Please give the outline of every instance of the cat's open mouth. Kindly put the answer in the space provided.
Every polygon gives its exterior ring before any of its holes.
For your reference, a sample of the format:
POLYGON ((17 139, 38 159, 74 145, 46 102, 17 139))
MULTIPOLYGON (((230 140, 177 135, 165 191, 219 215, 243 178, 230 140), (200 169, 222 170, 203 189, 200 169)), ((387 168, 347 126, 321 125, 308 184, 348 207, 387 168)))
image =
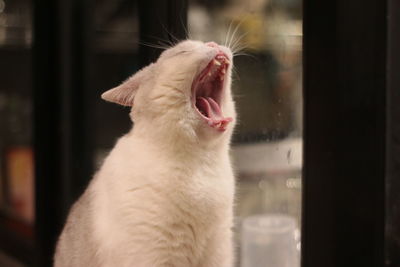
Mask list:
POLYGON ((228 123, 232 121, 232 118, 226 117, 222 114, 221 105, 224 81, 226 76, 226 72, 230 62, 228 58, 224 53, 221 52, 216 55, 214 59, 210 61, 206 68, 197 76, 193 83, 193 100, 195 108, 199 114, 206 122, 209 126, 220 131, 225 131, 228 123))

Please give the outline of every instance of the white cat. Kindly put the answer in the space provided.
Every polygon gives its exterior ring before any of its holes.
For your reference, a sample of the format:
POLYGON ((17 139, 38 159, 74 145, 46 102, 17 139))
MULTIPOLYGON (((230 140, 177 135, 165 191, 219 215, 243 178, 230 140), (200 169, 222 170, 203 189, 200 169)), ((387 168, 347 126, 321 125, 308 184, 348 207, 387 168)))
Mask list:
POLYGON ((186 40, 163 52, 157 61, 141 70, 119 86, 106 92, 102 96, 105 100, 132 107, 131 116, 135 126, 129 133, 119 139, 85 192, 72 208, 56 248, 55 267, 156 267, 161 266, 192 267, 223 267, 234 266, 232 231, 234 192, 234 179, 228 153, 234 122, 236 117, 231 92, 232 53, 229 48, 212 43, 186 40))

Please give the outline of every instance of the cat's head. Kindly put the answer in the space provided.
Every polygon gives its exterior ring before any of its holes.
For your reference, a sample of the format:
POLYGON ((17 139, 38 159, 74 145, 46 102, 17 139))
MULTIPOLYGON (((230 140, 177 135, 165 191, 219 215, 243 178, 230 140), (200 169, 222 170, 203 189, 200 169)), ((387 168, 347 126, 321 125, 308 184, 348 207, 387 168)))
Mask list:
POLYGON ((206 43, 196 41, 186 40, 164 51, 160 56, 157 61, 139 71, 119 86, 104 93, 101 97, 108 101, 132 107, 131 115, 136 127, 149 127, 156 131, 167 131, 179 135, 183 133, 188 136, 197 138, 202 136, 213 137, 228 135, 232 132, 235 116, 235 112, 231 94, 231 82, 232 54, 230 49, 212 42, 206 43))

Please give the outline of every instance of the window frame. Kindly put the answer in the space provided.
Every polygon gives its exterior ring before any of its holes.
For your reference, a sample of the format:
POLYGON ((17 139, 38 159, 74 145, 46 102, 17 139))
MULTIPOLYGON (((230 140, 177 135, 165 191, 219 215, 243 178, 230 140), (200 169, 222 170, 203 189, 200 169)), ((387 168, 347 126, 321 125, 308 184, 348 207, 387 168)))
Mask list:
POLYGON ((400 266, 400 207, 394 204, 400 203, 400 196, 398 192, 400 192, 400 162, 399 158, 400 152, 400 77, 400 52, 398 48, 400 47, 400 1, 388 0, 388 43, 387 47, 388 51, 387 56, 387 123, 386 127, 387 131, 386 138, 386 178, 385 199, 386 203, 385 214, 386 223, 385 232, 385 263, 387 267, 391 267, 400 266))
POLYGON ((312 267, 355 266, 398 266, 400 246, 392 241, 396 238, 387 231, 387 222, 399 221, 400 217, 393 209, 394 201, 400 201, 395 192, 400 186, 395 177, 399 177, 400 162, 396 158, 400 151, 399 111, 398 104, 400 100, 398 90, 400 82, 395 73, 399 73, 400 53, 394 48, 400 46, 398 26, 400 22, 399 3, 393 0, 383 1, 375 0, 357 1, 349 1, 340 0, 327 3, 313 0, 304 0, 304 105, 304 138, 302 242, 302 266, 312 267))

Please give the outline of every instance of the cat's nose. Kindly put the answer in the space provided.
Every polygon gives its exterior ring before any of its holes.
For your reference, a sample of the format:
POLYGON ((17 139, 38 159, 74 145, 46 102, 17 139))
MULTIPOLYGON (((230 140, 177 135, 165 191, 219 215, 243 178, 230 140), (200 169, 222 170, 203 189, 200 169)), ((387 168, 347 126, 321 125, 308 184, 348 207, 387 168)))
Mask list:
POLYGON ((219 45, 217 43, 213 42, 207 42, 206 45, 212 47, 219 48, 219 45))

